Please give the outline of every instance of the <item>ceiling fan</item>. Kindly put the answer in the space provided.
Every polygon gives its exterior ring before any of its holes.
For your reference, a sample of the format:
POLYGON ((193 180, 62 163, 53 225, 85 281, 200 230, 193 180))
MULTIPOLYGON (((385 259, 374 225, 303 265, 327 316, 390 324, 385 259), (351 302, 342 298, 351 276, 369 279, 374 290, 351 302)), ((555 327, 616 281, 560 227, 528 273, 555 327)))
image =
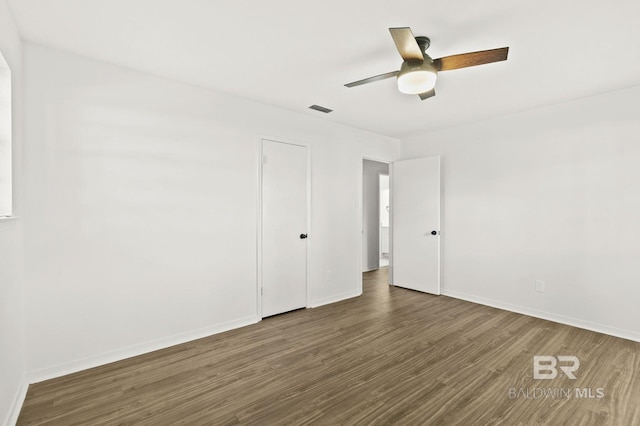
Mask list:
POLYGON ((400 70, 394 71, 346 84, 345 87, 353 87, 378 81, 397 76, 398 89, 403 93, 417 95, 423 100, 435 95, 435 85, 438 72, 468 67, 507 60, 509 47, 460 54, 433 59, 425 51, 430 45, 429 38, 422 36, 415 37, 409 26, 400 28, 389 28, 390 33, 403 60, 400 70))

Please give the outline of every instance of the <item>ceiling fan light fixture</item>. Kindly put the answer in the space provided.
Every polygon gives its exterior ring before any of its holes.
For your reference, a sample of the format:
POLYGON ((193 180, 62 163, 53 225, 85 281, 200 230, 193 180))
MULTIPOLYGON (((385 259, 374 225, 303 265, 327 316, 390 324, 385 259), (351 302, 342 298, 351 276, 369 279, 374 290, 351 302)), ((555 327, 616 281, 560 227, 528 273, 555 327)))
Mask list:
POLYGON ((470 52, 432 59, 426 51, 431 43, 429 38, 424 36, 415 37, 410 27, 392 27, 389 31, 399 53, 403 60, 400 70, 393 71, 345 84, 346 87, 354 87, 387 79, 396 76, 399 91, 406 94, 418 95, 421 100, 425 100, 435 96, 435 86, 437 78, 439 72, 464 68, 507 60, 509 47, 470 52))
POLYGON ((397 77, 397 82, 399 91, 406 94, 410 94, 414 95, 427 92, 433 89, 435 86, 437 78, 437 71, 431 62, 427 61, 415 64, 405 61, 402 65, 401 69, 397 77))

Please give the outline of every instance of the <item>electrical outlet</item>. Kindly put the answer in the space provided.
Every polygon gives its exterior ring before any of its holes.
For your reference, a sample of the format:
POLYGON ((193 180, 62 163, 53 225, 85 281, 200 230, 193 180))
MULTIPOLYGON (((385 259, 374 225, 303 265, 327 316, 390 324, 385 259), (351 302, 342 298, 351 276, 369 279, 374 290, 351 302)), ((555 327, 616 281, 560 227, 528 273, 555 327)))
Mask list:
POLYGON ((545 291, 545 282, 540 280, 536 280, 535 283, 535 291, 537 292, 541 292, 541 293, 545 291))

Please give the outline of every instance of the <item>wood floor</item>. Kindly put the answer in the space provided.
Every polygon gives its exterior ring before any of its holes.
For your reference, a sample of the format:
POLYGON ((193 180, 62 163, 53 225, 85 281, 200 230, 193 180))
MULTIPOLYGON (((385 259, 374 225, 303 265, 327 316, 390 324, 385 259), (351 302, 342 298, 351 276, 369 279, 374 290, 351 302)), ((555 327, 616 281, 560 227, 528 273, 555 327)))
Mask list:
POLYGON ((302 310, 267 319, 258 324, 30 386, 18 425, 208 425, 349 424, 450 425, 503 424, 640 425, 640 343, 624 340, 442 296, 436 297, 386 285, 386 269, 365 274, 364 296, 319 308, 302 310), (581 361, 574 380, 560 376, 552 380, 533 380, 533 355, 574 355, 581 361))

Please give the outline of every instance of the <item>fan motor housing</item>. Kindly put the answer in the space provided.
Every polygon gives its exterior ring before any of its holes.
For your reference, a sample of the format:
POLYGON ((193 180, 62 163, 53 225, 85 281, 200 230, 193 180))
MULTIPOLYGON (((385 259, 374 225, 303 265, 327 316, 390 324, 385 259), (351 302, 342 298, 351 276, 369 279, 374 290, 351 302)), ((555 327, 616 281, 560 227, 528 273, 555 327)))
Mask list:
POLYGON ((414 38, 420 47, 422 52, 425 53, 426 51, 430 46, 430 40, 428 37, 424 36, 418 36, 414 38))

